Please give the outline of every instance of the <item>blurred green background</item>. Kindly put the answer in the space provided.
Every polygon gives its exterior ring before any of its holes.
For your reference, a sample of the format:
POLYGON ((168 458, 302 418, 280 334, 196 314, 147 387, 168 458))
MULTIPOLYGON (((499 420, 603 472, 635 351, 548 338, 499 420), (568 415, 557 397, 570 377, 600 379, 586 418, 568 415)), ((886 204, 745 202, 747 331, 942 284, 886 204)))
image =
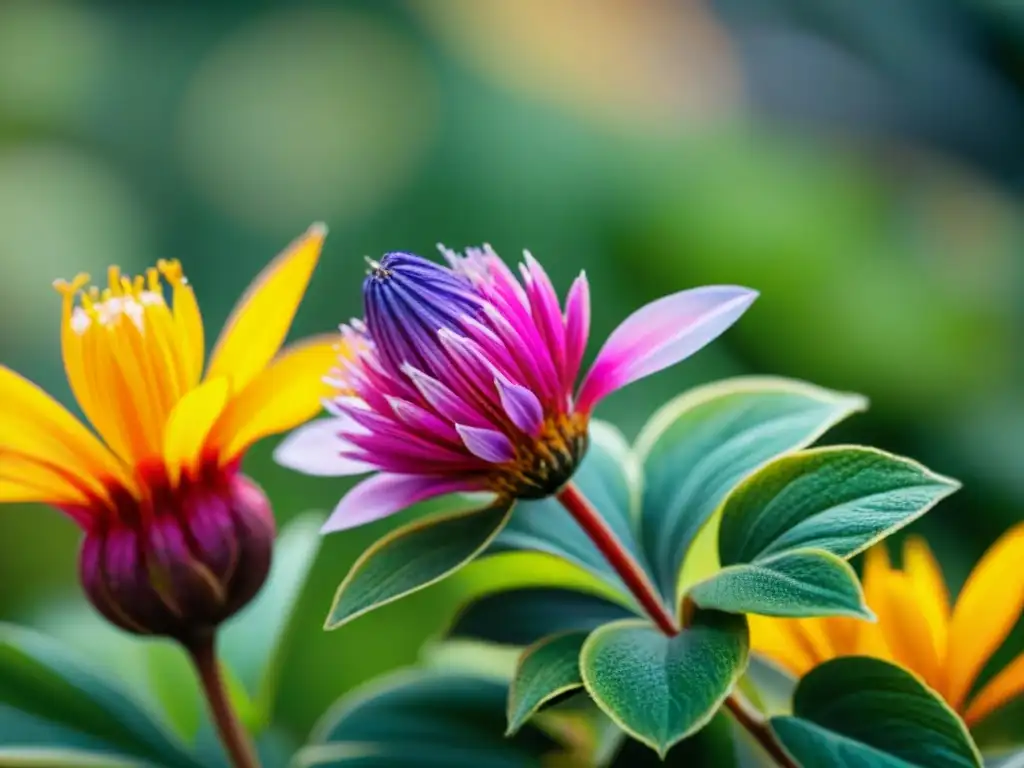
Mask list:
MULTIPOLYGON (((909 455, 965 482, 965 489, 912 528, 930 537, 955 588, 987 544, 1024 514, 1024 29, 1024 4, 997 0, 716 0, 425 0, 406 2, 92 2, 0 0, 0 359, 70 402, 59 355, 59 301, 49 282, 85 270, 101 277, 110 262, 134 272, 162 258, 180 258, 196 289, 211 338, 248 282, 275 253, 314 220, 326 220, 332 234, 292 335, 322 331, 359 313, 363 256, 399 249, 431 255, 438 240, 456 248, 488 241, 510 261, 529 247, 563 291, 586 268, 594 297, 592 356, 603 336, 634 308, 660 294, 709 282, 736 282, 758 288, 763 297, 726 337, 688 362, 609 399, 599 413, 632 435, 662 400, 695 383, 744 371, 787 375, 870 396, 873 409, 830 434, 830 440, 864 442, 909 455)), ((462 586, 449 581, 329 635, 320 629, 333 589, 360 550, 394 524, 393 520, 327 539, 292 632, 279 721, 300 736, 329 702, 361 680, 410 661, 450 614, 462 586)), ((52 606, 82 601, 75 583, 77 530, 51 509, 0 509, 0 619, 54 626, 52 606)), ((329 510, 345 488, 340 481, 302 478, 271 464, 271 440, 251 452, 246 467, 267 489, 282 521, 310 509, 329 510)), ((84 638, 88 614, 59 613, 61 632, 84 638)), ((1024 646, 1023 627, 1000 656, 1024 646)))

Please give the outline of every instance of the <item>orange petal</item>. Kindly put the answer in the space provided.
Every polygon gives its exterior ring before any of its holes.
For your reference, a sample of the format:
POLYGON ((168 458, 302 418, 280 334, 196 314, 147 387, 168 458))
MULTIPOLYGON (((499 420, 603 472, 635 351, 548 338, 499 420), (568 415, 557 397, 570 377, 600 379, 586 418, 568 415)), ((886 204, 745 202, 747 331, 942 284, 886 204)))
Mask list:
POLYGON ((755 615, 748 615, 752 650, 773 661, 799 677, 803 675, 816 665, 817 658, 797 635, 799 631, 796 620, 774 618, 755 615))
POLYGON ((1024 654, 1021 654, 984 686, 978 694, 972 700, 965 716, 965 720, 968 726, 972 727, 983 719, 989 714, 1024 692, 1024 654))
POLYGON ((878 589, 870 606, 876 614, 882 636, 894 662, 916 673, 931 686, 936 687, 940 682, 941 664, 930 627, 917 598, 917 592, 912 581, 904 572, 892 571, 886 577, 884 585, 878 589))
POLYGON ((1018 524, 1002 536, 985 554, 970 575, 956 603, 951 621, 947 659, 947 673, 946 698, 956 710, 961 707, 977 675, 989 658, 1001 645, 1019 617, 1024 603, 1024 524, 1018 524))
POLYGON ((166 425, 163 450, 164 460, 172 486, 177 484, 182 472, 188 473, 197 467, 210 430, 224 411, 228 400, 229 386, 226 376, 205 381, 182 398, 171 413, 166 425))
POLYGON ((336 364, 342 350, 340 336, 325 335, 306 340, 288 348, 245 388, 232 399, 222 417, 210 434, 210 447, 216 447, 223 463, 232 461, 259 439, 291 429, 314 417, 321 409, 323 400, 334 391, 333 387, 324 383, 323 379, 336 364))
POLYGON ((80 489, 92 492, 96 496, 107 498, 106 485, 112 481, 137 494, 135 482, 121 462, 77 419, 39 387, 0 364, 0 455, 10 452, 42 464, 60 468, 80 489))
POLYGON ((925 540, 917 536, 908 536, 903 545, 903 569, 915 592, 916 603, 930 631, 938 658, 944 660, 947 648, 950 614, 950 602, 947 588, 940 568, 925 540))
POLYGON ((269 264, 254 281, 236 306, 222 332, 211 357, 207 378, 230 377, 233 392, 240 392, 276 355, 287 334, 319 257, 326 231, 325 225, 316 224, 269 264))

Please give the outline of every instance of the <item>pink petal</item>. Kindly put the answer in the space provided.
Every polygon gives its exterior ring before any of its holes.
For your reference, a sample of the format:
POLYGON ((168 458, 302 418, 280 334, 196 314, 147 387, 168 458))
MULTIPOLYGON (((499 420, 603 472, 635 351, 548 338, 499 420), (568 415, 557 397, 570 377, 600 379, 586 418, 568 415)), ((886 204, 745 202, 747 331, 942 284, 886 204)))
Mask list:
POLYGON ((543 425, 544 417, 542 405, 536 396, 527 388, 513 383, 501 377, 495 377, 494 383, 499 395, 503 409, 514 425, 523 432, 534 437, 539 435, 543 425))
POLYGON ((479 484, 463 479, 440 478, 435 476, 390 474, 381 472, 357 484, 343 497, 321 529, 323 534, 349 529, 383 518, 400 511, 415 503, 440 495, 462 491, 481 490, 479 484))
POLYGON ((318 419, 295 430, 278 445, 273 454, 274 460, 281 465, 308 475, 321 476, 349 476, 373 471, 376 467, 367 463, 344 457, 341 453, 353 450, 353 446, 341 436, 341 432, 352 427, 345 419, 318 419))
POLYGON ((580 369, 588 340, 590 327, 590 301, 589 286, 585 273, 581 272, 572 285, 568 294, 565 307, 566 375, 563 385, 567 390, 572 388, 580 369))
POLYGON ((408 376, 426 402, 441 416, 453 422, 461 422, 483 427, 490 425, 485 417, 443 383, 410 365, 405 363, 402 370, 404 374, 408 376))
POLYGON ((490 463, 502 463, 512 460, 515 456, 514 448, 508 438, 503 434, 494 430, 479 428, 458 424, 456 428, 460 435, 466 448, 474 455, 490 463))
POLYGON ((597 402, 612 392, 632 382, 675 364, 696 352, 721 334, 736 321, 757 297, 756 291, 736 286, 708 286, 680 292, 654 301, 629 316, 608 338, 581 386, 577 400, 577 408, 582 412, 589 412, 597 402))

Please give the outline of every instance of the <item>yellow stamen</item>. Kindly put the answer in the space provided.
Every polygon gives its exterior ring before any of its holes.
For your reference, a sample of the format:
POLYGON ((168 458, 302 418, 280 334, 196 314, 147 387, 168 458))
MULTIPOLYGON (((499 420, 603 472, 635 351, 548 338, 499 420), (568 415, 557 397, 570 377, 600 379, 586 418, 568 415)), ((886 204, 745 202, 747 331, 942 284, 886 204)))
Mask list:
MULTIPOLYGON (((161 456, 167 419, 177 403, 198 381, 203 351, 199 340, 198 364, 194 363, 195 329, 187 331, 165 302, 161 274, 172 284, 176 300, 181 296, 185 282, 178 263, 165 262, 136 276, 123 275, 116 265, 107 270, 107 287, 86 286, 88 275, 78 275, 71 281, 58 281, 53 284, 63 298, 62 341, 65 365, 71 387, 84 412, 107 443, 127 463, 135 465, 161 456)), ((202 328, 193 299, 194 323, 202 328)), ((189 310, 188 298, 181 300, 189 310)))

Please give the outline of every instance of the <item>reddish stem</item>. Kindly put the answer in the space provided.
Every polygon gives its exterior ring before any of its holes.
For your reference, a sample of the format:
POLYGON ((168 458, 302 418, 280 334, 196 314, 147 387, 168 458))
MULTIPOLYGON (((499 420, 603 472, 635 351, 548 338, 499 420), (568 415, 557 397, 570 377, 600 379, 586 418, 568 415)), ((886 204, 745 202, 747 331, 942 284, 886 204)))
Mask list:
MULTIPOLYGON (((612 529, 574 484, 568 483, 557 495, 558 499, 594 543, 608 562, 615 570, 638 602, 665 635, 672 636, 679 634, 680 629, 665 607, 646 573, 618 539, 612 529)), ((743 699, 736 691, 725 700, 725 705, 735 718, 782 768, 799 768, 776 740, 763 715, 743 699)), ((689 617, 695 607, 687 601, 684 605, 684 617, 689 617)))
POLYGON ((574 484, 568 483, 556 496, 597 547, 608 562, 615 570, 644 610, 667 636, 676 636, 680 630, 662 602, 646 573, 621 543, 607 523, 574 484))
POLYGON ((725 701, 725 705, 739 724, 750 734, 781 768, 800 768, 778 742, 771 731, 762 714, 751 705, 737 692, 733 692, 725 701))
POLYGON ((215 650, 215 637, 211 635, 186 644, 186 649, 190 655, 197 672, 221 741, 227 752, 234 768, 260 768, 260 764, 251 741, 230 702, 215 650))

